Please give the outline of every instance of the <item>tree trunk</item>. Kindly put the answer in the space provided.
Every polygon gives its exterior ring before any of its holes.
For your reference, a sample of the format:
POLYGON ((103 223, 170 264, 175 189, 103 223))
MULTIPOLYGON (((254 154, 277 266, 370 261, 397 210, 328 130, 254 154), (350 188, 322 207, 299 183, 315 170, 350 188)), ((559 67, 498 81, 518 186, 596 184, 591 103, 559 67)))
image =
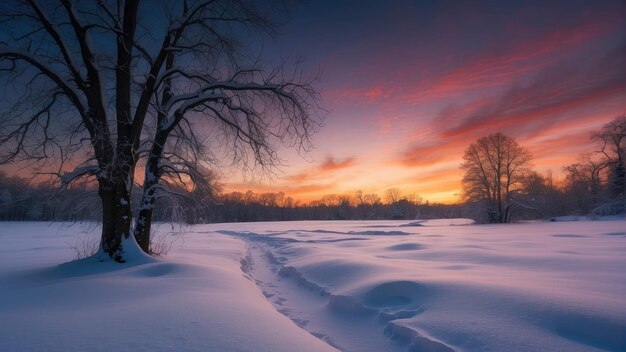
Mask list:
POLYGON ((103 212, 102 221, 101 249, 106 253, 114 260, 121 263, 125 262, 124 249, 122 243, 123 239, 128 238, 130 234, 131 218, 132 218, 130 202, 130 195, 123 180, 116 182, 112 182, 104 180, 99 180, 99 195, 101 199, 103 212))
POLYGON ((147 253, 151 253, 150 243, 151 241, 151 225, 154 207, 156 186, 159 180, 155 180, 150 182, 146 181, 144 184, 144 189, 139 212, 135 226, 134 233, 135 239, 142 250, 147 253))
POLYGON ((511 221, 511 215, 512 206, 511 204, 507 202, 506 206, 505 204, 503 215, 502 213, 501 223, 510 223, 511 221))
POLYGON ((151 253, 150 245, 151 239, 151 225, 153 214, 154 204, 156 197, 156 186, 158 185, 160 176, 159 167, 159 162, 163 153, 163 147, 167 139, 168 131, 159 131, 156 137, 146 164, 143 188, 143 193, 140 208, 135 227, 134 232, 135 239, 143 251, 147 253, 151 253))
MULTIPOLYGON (((162 158, 165 144, 173 126, 164 128, 166 116, 160 111, 157 117, 159 128, 155 136, 148 159, 146 163, 142 197, 140 209, 135 226, 134 233, 135 239, 143 251, 147 253, 151 253, 150 243, 151 241, 151 225, 153 216, 156 188, 160 179, 159 163, 162 158)), ((169 102, 172 96, 171 91, 171 78, 167 78, 164 83, 164 88, 162 94, 162 101, 164 105, 169 102)), ((174 64, 174 57, 170 52, 165 59, 165 69, 170 70, 174 64)))

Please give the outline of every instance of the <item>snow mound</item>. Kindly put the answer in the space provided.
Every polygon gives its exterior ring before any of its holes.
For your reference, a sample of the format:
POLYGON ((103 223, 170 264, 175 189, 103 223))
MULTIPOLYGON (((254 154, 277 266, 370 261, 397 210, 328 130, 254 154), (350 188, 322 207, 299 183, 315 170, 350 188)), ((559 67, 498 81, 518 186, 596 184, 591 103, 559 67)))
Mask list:
POLYGON ((560 216, 551 218, 546 221, 553 222, 561 222, 584 221, 614 221, 625 220, 625 215, 621 214, 622 215, 615 215, 593 216, 582 216, 576 215, 560 216))
POLYGON ((402 243, 400 244, 392 245, 385 248, 392 251, 401 251, 418 250, 423 249, 426 247, 424 245, 417 243, 402 243))
POLYGON ((377 236, 404 236, 411 235, 411 233, 400 231, 351 231, 347 234, 354 235, 358 235, 377 236))
POLYGON ((68 233, 79 232, 79 228, 60 228, 38 223, 15 223, 0 227, 0 304, 0 351, 278 351, 334 351, 330 345, 303 330, 275 309, 241 268, 248 252, 242 240, 219 234, 186 234, 184 248, 174 248, 166 258, 157 260, 141 255, 131 257, 127 263, 121 264, 92 257, 59 265, 54 264, 72 259, 73 254, 66 242, 68 233), (44 249, 36 251, 31 249, 34 242, 44 249))
POLYGON ((283 224, 272 224, 270 233, 257 224, 228 225, 233 236, 244 238, 242 234, 252 230, 257 236, 247 238, 249 246, 258 246, 280 260, 268 261, 265 274, 258 273, 263 260, 257 259, 250 275, 263 278, 257 283, 282 313, 316 336, 321 336, 343 350, 366 351, 500 351, 508 350, 626 351, 626 307, 623 303, 626 281, 623 269, 626 265, 625 221, 506 224, 485 226, 452 226, 470 223, 454 219, 418 223, 419 234, 407 229, 403 236, 362 236, 355 240, 343 241, 356 233, 378 232, 377 228, 407 225, 398 221, 301 223, 298 230, 279 231, 283 224), (277 279, 273 278, 272 270, 283 274, 277 279), (264 240, 264 236, 273 236, 272 242, 264 240), (375 337, 383 335, 387 342, 375 337))
POLYGON ((405 227, 424 226, 451 226, 470 225, 475 223, 475 221, 471 219, 463 218, 453 218, 449 219, 437 219, 419 220, 407 223, 403 223, 397 226, 405 227))
POLYGON ((626 351, 626 308, 623 297, 626 290, 626 227, 624 221, 535 222, 522 224, 453 226, 461 221, 420 221, 421 226, 405 226, 397 234, 394 229, 407 224, 402 221, 356 221, 220 224, 195 226, 165 259, 139 258, 122 265, 93 258, 57 265, 72 258, 71 228, 57 231, 40 224, 2 224, 0 237, 0 351, 52 350, 111 350, 154 351, 167 350, 202 351, 322 351, 338 349, 348 351, 439 351, 626 351))
POLYGON ((385 327, 384 333, 392 339, 401 339, 411 342, 406 352, 454 352, 454 349, 436 340, 421 335, 415 330, 395 322, 390 322, 385 327))
POLYGON ((367 291, 363 296, 363 302, 366 306, 378 308, 390 308, 402 306, 413 306, 418 305, 423 302, 429 293, 426 288, 418 283, 410 281, 393 281, 380 284, 367 291))

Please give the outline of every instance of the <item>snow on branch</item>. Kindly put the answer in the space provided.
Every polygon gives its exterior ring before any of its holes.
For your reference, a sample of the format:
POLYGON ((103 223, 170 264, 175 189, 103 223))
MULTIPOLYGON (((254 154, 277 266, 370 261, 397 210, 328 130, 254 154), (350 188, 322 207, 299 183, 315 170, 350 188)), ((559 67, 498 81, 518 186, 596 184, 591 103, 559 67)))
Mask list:
POLYGON ((72 182, 82 177, 98 175, 97 174, 101 169, 96 165, 85 165, 83 166, 78 166, 72 171, 59 175, 61 181, 63 186, 67 186, 72 182))

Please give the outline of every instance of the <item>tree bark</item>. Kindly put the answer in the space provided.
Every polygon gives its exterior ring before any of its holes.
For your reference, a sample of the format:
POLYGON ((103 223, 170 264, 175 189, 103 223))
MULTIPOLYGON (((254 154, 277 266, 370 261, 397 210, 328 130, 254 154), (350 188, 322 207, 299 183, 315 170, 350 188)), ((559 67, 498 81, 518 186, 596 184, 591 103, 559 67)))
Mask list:
POLYGON ((122 263, 126 261, 124 254, 124 248, 122 248, 122 238, 128 238, 130 234, 131 216, 130 195, 123 180, 116 182, 111 182, 107 180, 99 180, 99 195, 101 199, 103 212, 102 221, 101 249, 106 253, 114 260, 122 263))
POLYGON ((151 225, 153 214, 155 198, 155 187, 158 183, 158 179, 150 182, 144 183, 144 189, 142 197, 141 204, 134 231, 135 239, 142 250, 147 253, 151 253, 150 243, 151 241, 151 225))
MULTIPOLYGON (((135 226, 134 233, 135 239, 142 250, 146 253, 152 253, 150 246, 151 240, 151 226, 154 208, 154 203, 156 199, 156 186, 158 185, 161 175, 159 167, 159 163, 163 155, 165 145, 172 127, 168 128, 164 128, 164 123, 166 116, 160 111, 157 118, 159 128, 154 139, 147 162, 146 163, 142 198, 139 212, 135 226)), ((168 103, 172 97, 171 86, 171 79, 166 79, 164 83, 164 88, 162 94, 162 100, 164 104, 168 103)), ((165 70, 171 70, 174 64, 174 56, 170 53, 165 56, 165 70)))
POLYGON ((137 221, 134 232, 135 238, 138 244, 143 251, 147 253, 151 253, 150 243, 151 241, 150 235, 151 231, 151 226, 153 211, 152 205, 153 203, 153 197, 151 201, 149 198, 148 202, 150 202, 150 208, 142 208, 139 213, 137 221))
POLYGON ((142 250, 147 253, 151 253, 150 243, 151 241, 151 225, 153 214, 154 204, 156 197, 156 186, 158 185, 160 177, 159 165, 159 161, 162 157, 164 145, 167 139, 168 132, 161 130, 157 135, 146 164, 142 198, 139 212, 134 231, 134 235, 137 242, 142 250))

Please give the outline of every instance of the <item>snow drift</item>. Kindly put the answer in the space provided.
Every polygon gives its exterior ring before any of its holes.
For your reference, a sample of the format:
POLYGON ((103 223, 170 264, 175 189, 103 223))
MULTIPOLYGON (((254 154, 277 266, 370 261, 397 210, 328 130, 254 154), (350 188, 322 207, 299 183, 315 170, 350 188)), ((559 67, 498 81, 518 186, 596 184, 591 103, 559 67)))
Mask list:
POLYGON ((624 221, 583 222, 553 222, 504 225, 472 225, 461 219, 451 221, 296 222, 198 225, 190 228, 166 258, 148 259, 125 265, 87 260, 58 265, 73 258, 68 243, 75 241, 82 228, 35 223, 2 223, 0 235, 0 350, 15 351, 121 350, 246 351, 321 351, 338 349, 352 351, 626 351, 626 308, 623 297, 626 292, 626 226, 624 221))

